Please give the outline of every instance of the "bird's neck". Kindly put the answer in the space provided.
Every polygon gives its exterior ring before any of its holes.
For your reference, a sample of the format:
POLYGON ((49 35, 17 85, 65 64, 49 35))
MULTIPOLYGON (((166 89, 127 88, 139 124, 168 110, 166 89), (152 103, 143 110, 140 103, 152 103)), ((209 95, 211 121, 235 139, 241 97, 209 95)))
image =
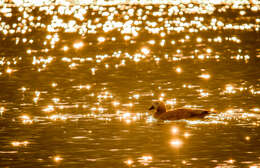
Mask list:
POLYGON ((162 107, 157 108, 157 110, 154 114, 154 117, 157 118, 161 115, 166 112, 166 107, 164 106, 160 106, 162 107))

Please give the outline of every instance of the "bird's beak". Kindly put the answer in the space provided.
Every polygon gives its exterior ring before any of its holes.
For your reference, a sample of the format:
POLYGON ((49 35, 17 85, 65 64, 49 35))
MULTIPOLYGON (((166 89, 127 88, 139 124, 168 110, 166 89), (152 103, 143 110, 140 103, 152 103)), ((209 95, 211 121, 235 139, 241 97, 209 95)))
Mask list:
POLYGON ((155 109, 154 106, 152 106, 147 110, 151 110, 155 109))

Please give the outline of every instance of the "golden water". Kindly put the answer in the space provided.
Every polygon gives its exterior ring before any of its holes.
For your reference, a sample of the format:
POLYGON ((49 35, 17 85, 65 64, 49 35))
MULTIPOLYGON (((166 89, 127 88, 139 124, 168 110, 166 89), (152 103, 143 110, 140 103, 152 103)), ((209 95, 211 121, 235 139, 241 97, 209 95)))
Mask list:
POLYGON ((260 86, 260 32, 260 3, 256 1, 244 1, 240 0, 220 1, 205 0, 200 2, 194 0, 182 1, 147 1, 127 3, 123 1, 98 2, 86 1, 82 2, 24 1, 16 0, 8 3, 1 0, 0 5, 0 143, 0 167, 138 167, 260 167, 260 105, 259 100, 260 86), (159 122, 154 119, 148 109, 154 100, 164 101, 169 109, 181 107, 206 109, 217 112, 199 120, 187 120, 159 122))

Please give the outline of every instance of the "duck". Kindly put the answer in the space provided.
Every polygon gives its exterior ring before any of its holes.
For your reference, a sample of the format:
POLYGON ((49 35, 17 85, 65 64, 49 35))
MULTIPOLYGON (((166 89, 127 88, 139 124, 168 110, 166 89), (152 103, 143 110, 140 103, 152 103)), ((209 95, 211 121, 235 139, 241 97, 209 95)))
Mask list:
POLYGON ((200 118, 204 118, 205 116, 210 114, 210 111, 206 110, 198 109, 193 109, 183 108, 175 109, 168 111, 167 112, 166 105, 161 101, 157 101, 152 104, 152 106, 148 109, 151 110, 155 110, 157 111, 153 113, 153 117, 160 120, 178 120, 185 119, 200 118))

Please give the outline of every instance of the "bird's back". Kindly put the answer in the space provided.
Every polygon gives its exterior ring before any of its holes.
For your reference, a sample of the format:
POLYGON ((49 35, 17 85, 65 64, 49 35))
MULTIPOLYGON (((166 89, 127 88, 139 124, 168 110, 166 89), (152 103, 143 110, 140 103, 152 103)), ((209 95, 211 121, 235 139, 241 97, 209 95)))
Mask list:
POLYGON ((210 111, 195 109, 176 109, 166 112, 159 116, 159 119, 164 120, 175 120, 184 119, 200 117, 201 118, 210 113, 208 112, 210 111))

